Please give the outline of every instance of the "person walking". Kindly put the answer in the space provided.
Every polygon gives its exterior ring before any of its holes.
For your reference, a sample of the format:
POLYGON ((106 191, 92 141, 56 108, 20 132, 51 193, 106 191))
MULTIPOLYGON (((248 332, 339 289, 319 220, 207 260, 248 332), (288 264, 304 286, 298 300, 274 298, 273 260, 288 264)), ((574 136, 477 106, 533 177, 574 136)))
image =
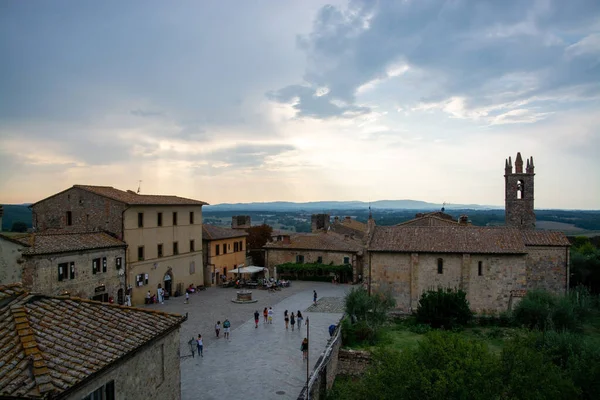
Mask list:
POLYGON ((219 338, 221 328, 221 324, 220 321, 218 321, 215 326, 215 329, 216 337, 219 338))
POLYGON ((301 349, 303 356, 303 361, 308 359, 308 339, 305 337, 301 344, 301 349))
POLYGON ((272 324, 273 318, 273 312, 272 307, 269 307, 268 314, 268 323, 271 324, 272 324))
POLYGON ((313 302, 315 306, 317 303, 317 294, 316 290, 313 290, 313 302))
POLYGON ((259 314, 258 310, 255 310, 254 316, 255 324, 255 328, 258 328, 259 318, 260 315, 259 314))
POLYGON ((288 329, 289 321, 288 310, 285 310, 284 315, 285 327, 286 331, 288 329))
POLYGON ((295 319, 295 316, 293 312, 292 312, 290 316, 290 318, 291 330, 294 331, 295 321, 296 323, 295 319))
POLYGON ((200 354, 201 357, 203 357, 203 342, 202 335, 200 334, 198 334, 197 344, 198 354, 200 354))
POLYGON ((268 321, 268 311, 266 306, 263 311, 263 315, 264 319, 263 323, 265 323, 265 325, 268 321))
POLYGON ((300 310, 297 311, 297 318, 298 326, 299 330, 302 325, 303 318, 302 314, 300 310))
POLYGON ((185 302, 183 303, 188 304, 189 304, 189 291, 186 290, 185 297, 185 302))
POLYGON ((227 319, 226 319, 223 324, 224 331, 224 335, 225 339, 230 339, 230 321, 227 319))

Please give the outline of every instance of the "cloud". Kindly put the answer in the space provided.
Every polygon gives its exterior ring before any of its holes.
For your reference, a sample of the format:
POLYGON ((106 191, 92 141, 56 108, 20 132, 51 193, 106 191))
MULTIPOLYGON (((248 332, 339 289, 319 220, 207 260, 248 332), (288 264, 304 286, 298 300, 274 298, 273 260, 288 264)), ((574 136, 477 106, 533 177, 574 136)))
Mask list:
POLYGON ((374 2, 366 0, 356 0, 343 7, 324 6, 315 19, 311 33, 298 37, 299 47, 306 53, 308 65, 301 85, 290 85, 271 93, 270 98, 280 101, 293 101, 299 116, 326 118, 344 115, 352 107, 361 107, 361 113, 369 112, 373 107, 360 105, 359 98, 386 84, 394 85, 395 93, 386 92, 394 101, 418 110, 418 104, 445 104, 440 108, 452 117, 479 119, 495 108, 499 114, 490 116, 487 122, 496 124, 509 121, 533 122, 544 117, 546 112, 534 109, 528 110, 529 118, 513 118, 524 113, 519 103, 532 103, 541 97, 547 102, 560 100, 553 97, 558 90, 564 91, 577 87, 593 96, 600 91, 599 35, 592 30, 597 29, 600 16, 600 2, 593 0, 579 0, 567 3, 559 0, 484 2, 474 0, 454 1, 430 0, 422 1, 374 2), (317 87, 328 87, 328 93, 317 100, 308 95, 317 87), (332 106, 331 99, 343 102, 344 107, 332 106))

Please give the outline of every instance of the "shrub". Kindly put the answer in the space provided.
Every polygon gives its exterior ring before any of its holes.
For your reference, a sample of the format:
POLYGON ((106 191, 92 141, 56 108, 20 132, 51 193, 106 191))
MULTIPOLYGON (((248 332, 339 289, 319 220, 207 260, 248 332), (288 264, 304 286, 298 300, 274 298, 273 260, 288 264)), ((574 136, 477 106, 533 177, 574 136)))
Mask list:
POLYGON ((423 334, 427 333, 431 331, 431 327, 429 325, 425 324, 415 324, 409 327, 409 331, 410 331, 417 334, 423 334))
POLYGON ((357 320, 364 321, 373 326, 378 326, 384 323, 387 319, 387 314, 389 310, 395 307, 396 303, 390 292, 376 292, 370 295, 363 287, 355 287, 348 292, 345 298, 345 310, 348 315, 356 317, 357 320))
POLYGON ((529 291, 526 295, 516 307, 513 313, 514 318, 517 323, 525 326, 531 329, 537 328, 538 329, 545 330, 550 327, 552 316, 552 311, 556 304, 556 297, 545 291, 529 291))
POLYGON ((473 315, 469 307, 465 292, 461 290, 445 289, 439 288, 436 290, 431 290, 423 293, 419 302, 416 315, 418 322, 428 324, 435 328, 452 329, 457 326, 464 326, 470 321, 473 315))

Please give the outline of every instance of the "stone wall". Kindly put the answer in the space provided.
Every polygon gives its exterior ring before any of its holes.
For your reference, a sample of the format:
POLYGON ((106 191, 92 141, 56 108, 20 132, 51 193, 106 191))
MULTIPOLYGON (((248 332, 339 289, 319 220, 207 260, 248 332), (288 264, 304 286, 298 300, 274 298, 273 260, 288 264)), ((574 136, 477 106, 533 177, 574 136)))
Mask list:
POLYGON ((567 266, 569 259, 569 249, 565 247, 557 247, 527 246, 528 254, 526 258, 527 268, 527 289, 544 289, 556 294, 564 294, 567 288, 567 266))
MULTIPOLYGON (((332 387, 339 368, 338 361, 339 353, 341 345, 341 318, 337 325, 336 330, 334 334, 329 340, 325 349, 315 364, 315 367, 310 375, 308 388, 310 394, 309 398, 315 400, 324 399, 326 395, 326 391, 332 387)), ((298 400, 307 398, 306 387, 304 387, 298 398, 298 400)))
POLYGON ((119 289, 125 289, 125 275, 120 275, 116 267, 116 259, 121 257, 121 268, 125 269, 125 248, 112 248, 81 252, 62 253, 49 255, 26 256, 26 261, 23 265, 22 282, 24 287, 33 292, 54 296, 69 292, 71 296, 87 299, 92 298, 96 295, 108 294, 117 303, 117 293, 119 289), (68 279, 58 281, 58 266, 62 263, 68 263, 68 279), (100 259, 99 272, 93 273, 93 259, 100 259), (74 263, 74 279, 70 279, 70 273, 71 263, 74 263), (102 264, 105 257, 107 265, 107 271, 103 272, 102 264))
POLYGON ((38 233, 50 229, 62 229, 66 232, 83 231, 107 231, 113 233, 119 238, 123 238, 122 214, 127 206, 122 203, 100 196, 79 188, 71 188, 63 192, 59 193, 32 206, 33 226, 38 233), (70 210, 72 224, 67 226, 67 214, 70 210))
POLYGON ((22 268, 21 266, 24 261, 22 257, 21 253, 24 248, 24 246, 0 237, 0 284, 8 284, 21 282, 22 276, 22 268))
POLYGON ((354 350, 348 349, 339 349, 337 375, 342 375, 356 377, 363 375, 366 370, 369 366, 371 361, 371 353, 367 351, 354 350))
POLYGON ((117 363, 114 367, 100 375, 90 382, 68 394, 67 400, 80 400, 108 382, 114 381, 115 387, 115 400, 144 399, 177 400, 181 399, 180 370, 180 341, 178 328, 169 333, 165 336, 156 340, 137 352, 131 357, 117 363))
MULTIPOLYGON (((460 288, 466 292, 472 309, 476 312, 502 312, 508 309, 511 299, 511 292, 525 289, 527 284, 526 267, 526 257, 522 255, 441 254, 425 253, 421 254, 372 252, 369 254, 372 292, 390 290, 397 303, 397 308, 408 313, 416 309, 421 295, 425 291, 439 287, 448 288, 460 288), (438 259, 443 259, 443 272, 438 274, 438 259), (479 261, 482 267, 479 276, 479 261)), ((543 261, 534 265, 543 265, 543 261)))

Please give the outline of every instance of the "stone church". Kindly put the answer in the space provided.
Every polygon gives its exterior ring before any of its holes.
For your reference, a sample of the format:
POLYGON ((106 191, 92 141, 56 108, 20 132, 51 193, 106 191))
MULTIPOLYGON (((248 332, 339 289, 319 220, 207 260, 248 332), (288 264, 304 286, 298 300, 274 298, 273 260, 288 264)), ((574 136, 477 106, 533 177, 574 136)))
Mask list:
POLYGON ((535 230, 534 205, 534 169, 533 158, 527 159, 525 167, 520 153, 518 153, 513 167, 511 157, 505 161, 505 227, 487 227, 472 226, 465 215, 457 221, 443 211, 426 214, 418 214, 415 219, 393 226, 377 226, 371 217, 368 222, 367 241, 367 252, 364 265, 364 274, 370 293, 390 289, 397 302, 397 307, 408 312, 416 309, 421 295, 424 291, 440 287, 449 288, 459 288, 465 291, 472 309, 476 312, 498 313, 512 308, 528 290, 539 288, 559 294, 567 291, 569 271, 569 242, 563 232, 535 230))

